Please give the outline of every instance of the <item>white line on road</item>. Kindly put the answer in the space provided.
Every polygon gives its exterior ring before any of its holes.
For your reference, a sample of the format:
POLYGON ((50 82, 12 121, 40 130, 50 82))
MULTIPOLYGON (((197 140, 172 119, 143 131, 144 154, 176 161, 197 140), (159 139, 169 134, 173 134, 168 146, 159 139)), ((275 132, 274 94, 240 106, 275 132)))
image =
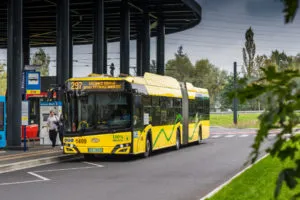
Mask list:
POLYGON ((234 137, 236 135, 227 135, 224 137, 229 138, 234 137))
POLYGON ((38 180, 34 180, 18 182, 2 183, 0 183, 0 186, 11 185, 23 184, 28 183, 33 183, 46 181, 50 181, 51 179, 45 177, 38 174, 37 173, 49 172, 66 171, 74 170, 85 169, 100 168, 105 166, 93 163, 87 162, 83 162, 85 163, 94 166, 89 167, 85 167, 71 168, 61 169, 43 170, 36 171, 30 172, 26 172, 29 174, 38 178, 39 178, 38 180))
POLYGON ((21 184, 30 183, 42 182, 45 180, 39 180, 41 179, 37 180, 33 180, 29 181, 18 182, 4 183, 0 183, 0 186, 13 185, 21 184))
POLYGON ((89 162, 82 162, 84 163, 95 166, 99 167, 103 167, 105 166, 101 165, 89 162))
POLYGON ((27 173, 40 179, 45 181, 49 181, 50 179, 47 178, 33 172, 27 172, 27 173))
POLYGON ((52 172, 61 171, 76 170, 81 169, 85 169, 96 168, 94 167, 80 167, 78 168, 73 168, 59 169, 45 170, 35 171, 33 171, 37 173, 48 172, 52 172))
POLYGON ((211 136, 211 138, 218 138, 222 136, 220 135, 215 135, 211 136))
POLYGON ((246 134, 242 135, 238 136, 240 137, 248 137, 248 135, 246 134))

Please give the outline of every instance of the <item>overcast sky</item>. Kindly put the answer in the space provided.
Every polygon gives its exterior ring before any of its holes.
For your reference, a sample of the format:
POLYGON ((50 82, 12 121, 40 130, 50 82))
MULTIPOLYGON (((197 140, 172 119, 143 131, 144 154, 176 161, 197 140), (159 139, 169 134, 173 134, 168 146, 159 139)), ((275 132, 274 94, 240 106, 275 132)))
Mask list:
MULTIPOLYGON (((241 68, 242 62, 242 50, 245 41, 244 36, 246 30, 251 26, 254 31, 257 50, 257 54, 263 54, 270 55, 271 51, 277 49, 281 51, 285 51, 288 55, 296 55, 300 50, 300 16, 298 15, 292 24, 284 25, 283 6, 280 0, 198 0, 202 8, 203 13, 201 23, 195 27, 189 30, 175 34, 167 35, 166 40, 166 61, 173 58, 176 51, 179 45, 183 45, 184 51, 190 58, 193 63, 201 59, 208 59, 219 68, 232 72, 233 64, 234 60, 238 62, 238 67, 241 68)), ((74 47, 74 76, 81 76, 91 74, 92 58, 92 50, 90 45, 74 47)), ((108 64, 114 62, 116 69, 116 74, 119 73, 119 43, 111 43, 108 47, 108 64)), ((45 48, 51 58, 50 71, 50 75, 55 75, 55 48, 45 48)), ((135 67, 135 42, 131 41, 131 66, 135 67)), ((155 60, 155 37, 152 40, 151 58, 155 60)), ((0 61, 6 58, 6 51, 0 51, 0 61)), ((36 49, 31 49, 32 54, 36 49)))

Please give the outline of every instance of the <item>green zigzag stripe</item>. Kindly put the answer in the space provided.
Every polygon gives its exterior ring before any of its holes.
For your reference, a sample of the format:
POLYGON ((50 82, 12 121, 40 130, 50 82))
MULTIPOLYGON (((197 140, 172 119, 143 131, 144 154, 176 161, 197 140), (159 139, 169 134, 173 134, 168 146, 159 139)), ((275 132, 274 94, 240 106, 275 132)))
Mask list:
POLYGON ((197 120, 199 121, 195 124, 192 136, 188 138, 190 139, 188 140, 192 140, 194 136, 196 128, 197 128, 200 122, 200 120, 197 120))
POLYGON ((172 137, 174 130, 175 127, 177 123, 181 121, 182 120, 182 116, 179 114, 177 114, 175 121, 172 128, 172 133, 171 131, 170 137, 168 137, 164 129, 162 128, 156 138, 154 143, 153 144, 153 148, 154 148, 158 140, 158 139, 162 133, 163 133, 167 141, 171 141, 170 140, 172 137))

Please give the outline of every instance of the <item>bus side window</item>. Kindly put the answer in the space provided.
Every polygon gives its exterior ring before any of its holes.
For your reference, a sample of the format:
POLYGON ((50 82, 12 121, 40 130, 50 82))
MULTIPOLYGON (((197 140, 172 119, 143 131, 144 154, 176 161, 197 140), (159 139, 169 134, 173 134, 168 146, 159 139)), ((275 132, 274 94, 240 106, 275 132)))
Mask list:
POLYGON ((160 100, 160 112, 161 110, 160 115, 161 113, 160 119, 160 123, 163 124, 168 124, 167 117, 167 108, 169 103, 168 100, 170 100, 166 97, 161 97, 160 100))
POLYGON ((157 126, 161 124, 160 121, 161 115, 161 111, 159 101, 160 103, 160 97, 154 97, 156 96, 152 97, 152 111, 151 115, 152 119, 152 124, 153 126, 157 126))
POLYGON ((152 123, 151 110, 152 99, 151 96, 142 96, 143 113, 143 117, 146 117, 147 115, 148 122, 146 121, 143 122, 145 126, 146 125, 150 124, 152 123))
POLYGON ((173 103, 175 110, 174 108, 175 112, 175 116, 177 116, 177 114, 180 114, 181 115, 182 110, 181 105, 182 107, 181 103, 182 105, 182 100, 178 98, 176 98, 176 100, 175 98, 173 103))
POLYGON ((196 103, 194 99, 189 99, 189 123, 195 123, 196 109, 195 111, 196 103))

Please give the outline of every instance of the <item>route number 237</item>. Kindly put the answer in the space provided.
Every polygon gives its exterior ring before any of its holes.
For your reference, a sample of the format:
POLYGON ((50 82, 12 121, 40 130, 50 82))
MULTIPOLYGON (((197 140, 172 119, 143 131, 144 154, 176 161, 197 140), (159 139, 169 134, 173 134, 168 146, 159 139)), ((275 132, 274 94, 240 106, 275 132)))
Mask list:
POLYGON ((82 82, 71 82, 71 90, 77 90, 82 89, 82 82))

